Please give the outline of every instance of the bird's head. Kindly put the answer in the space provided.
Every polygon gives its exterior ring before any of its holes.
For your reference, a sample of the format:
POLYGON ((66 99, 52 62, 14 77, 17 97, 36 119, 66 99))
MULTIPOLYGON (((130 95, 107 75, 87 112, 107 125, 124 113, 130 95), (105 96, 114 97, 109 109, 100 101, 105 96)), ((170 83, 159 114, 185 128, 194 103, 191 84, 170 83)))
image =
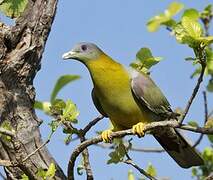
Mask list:
POLYGON ((65 60, 68 59, 74 59, 80 61, 84 63, 86 63, 91 60, 94 60, 99 59, 99 58, 103 53, 95 44, 91 43, 82 42, 77 44, 71 49, 71 50, 63 54, 62 58, 65 60))

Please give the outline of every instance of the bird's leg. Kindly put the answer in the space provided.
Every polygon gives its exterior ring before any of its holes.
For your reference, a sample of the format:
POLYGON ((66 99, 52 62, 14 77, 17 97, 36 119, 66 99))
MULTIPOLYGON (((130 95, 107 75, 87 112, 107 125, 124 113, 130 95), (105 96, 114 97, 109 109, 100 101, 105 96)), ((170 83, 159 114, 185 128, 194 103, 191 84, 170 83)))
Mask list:
POLYGON ((101 134, 101 136, 103 140, 103 142, 108 143, 112 142, 112 138, 111 135, 114 130, 115 129, 106 129, 108 130, 104 130, 101 134))
POLYGON ((107 143, 111 143, 113 139, 112 138, 111 136, 112 132, 119 131, 119 130, 123 130, 123 127, 122 127, 115 123, 114 122, 112 119, 110 119, 111 123, 111 128, 103 131, 101 135, 101 136, 103 140, 103 142, 107 143))
POLYGON ((141 122, 140 122, 135 125, 133 125, 132 130, 133 134, 137 134, 139 137, 143 137, 145 135, 144 130, 144 128, 146 124, 145 124, 141 122))

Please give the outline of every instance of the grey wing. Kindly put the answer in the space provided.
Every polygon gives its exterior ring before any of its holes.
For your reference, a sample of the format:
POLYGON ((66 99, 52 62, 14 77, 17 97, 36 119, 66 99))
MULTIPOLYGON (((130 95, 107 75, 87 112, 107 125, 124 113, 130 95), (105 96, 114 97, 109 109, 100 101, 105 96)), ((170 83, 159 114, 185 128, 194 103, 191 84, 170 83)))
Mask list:
POLYGON ((131 83, 131 88, 134 96, 136 100, 139 104, 140 105, 147 108, 153 113, 156 115, 161 117, 161 119, 164 119, 170 117, 176 117, 177 115, 178 114, 174 113, 173 112, 168 101, 156 84, 153 82, 149 76, 143 73, 140 73, 138 71, 136 76, 132 78, 131 83))
MULTIPOLYGON (((132 80, 131 85, 134 97, 138 103, 143 108, 148 108, 149 111, 148 114, 154 114, 154 120, 159 120, 155 118, 160 116, 160 120, 167 118, 176 118, 179 114, 172 112, 170 105, 166 98, 161 91, 155 84, 148 75, 142 73, 138 73, 132 80)), ((178 131, 172 128, 164 127, 159 128, 155 128, 157 129, 153 131, 153 134, 156 139, 163 147, 169 154, 180 166, 184 168, 188 168, 192 166, 202 165, 203 161, 198 153, 184 138, 178 131)))
POLYGON ((99 100, 96 95, 95 92, 94 87, 92 90, 91 96, 92 95, 93 102, 96 108, 99 112, 100 113, 105 117, 109 117, 108 116, 104 111, 99 100))

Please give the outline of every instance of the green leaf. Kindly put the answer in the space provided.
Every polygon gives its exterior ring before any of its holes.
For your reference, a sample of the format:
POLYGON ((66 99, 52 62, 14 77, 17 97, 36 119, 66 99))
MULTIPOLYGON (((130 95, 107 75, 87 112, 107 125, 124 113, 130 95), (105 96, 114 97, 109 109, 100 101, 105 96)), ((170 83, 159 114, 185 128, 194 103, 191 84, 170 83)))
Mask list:
POLYGON ((76 75, 64 75, 60 77, 57 81, 51 94, 51 103, 54 101, 57 95, 62 88, 69 83, 80 78, 80 76, 76 75))
POLYGON ((129 170, 128 173, 128 180, 135 180, 134 174, 132 170, 129 170))
POLYGON ((213 76, 213 51, 211 51, 208 47, 206 50, 206 56, 207 66, 208 74, 212 74, 213 76))
POLYGON ((209 4, 209 5, 205 7, 203 11, 201 12, 200 16, 202 20, 210 19, 212 15, 212 4, 209 4))
POLYGON ((211 118, 210 116, 205 124, 205 128, 213 128, 213 117, 211 115, 211 118))
POLYGON ((122 161, 125 155, 127 150, 126 149, 123 143, 120 143, 115 149, 114 151, 109 154, 110 158, 107 162, 107 164, 111 164, 112 163, 116 164, 122 161))
POLYGON ((47 179, 48 178, 49 179, 50 177, 50 179, 54 177, 55 175, 56 170, 55 165, 54 163, 51 163, 45 175, 47 179))
POLYGON ((34 108, 37 109, 41 110, 42 111, 47 114, 50 114, 50 106, 51 106, 50 102, 35 101, 34 108))
POLYGON ((38 178, 39 177, 40 177, 45 180, 46 178, 46 171, 44 169, 40 168, 39 167, 36 174, 38 178))
POLYGON ((192 74, 190 77, 191 78, 193 78, 201 73, 201 67, 198 67, 192 74))
POLYGON ((150 49, 145 47, 146 48, 142 48, 137 52, 136 57, 136 58, 142 62, 148 59, 153 57, 151 52, 150 49))
POLYGON ((25 9, 28 3, 28 0, 3 0, 2 2, 1 0, 0 7, 0 11, 2 12, 7 16, 11 18, 16 18, 20 16, 21 14, 25 9))
POLYGON ((166 22, 170 20, 171 19, 164 14, 160 14, 156 16, 155 16, 147 22, 147 28, 149 32, 154 32, 158 30, 161 24, 166 22))
POLYGON ((150 163, 149 162, 147 169, 146 167, 146 172, 152 176, 155 177, 157 176, 157 172, 154 166, 150 163))
POLYGON ((205 37, 202 37, 198 38, 199 42, 200 40, 203 45, 202 46, 204 47, 209 45, 213 43, 213 36, 209 36, 205 37))
POLYGON ((77 166, 77 171, 78 175, 83 175, 83 171, 85 168, 83 164, 84 163, 80 164, 77 166))
MULTIPOLYGON (((153 56, 149 48, 142 48, 137 52, 136 56, 136 60, 140 62, 141 63, 138 63, 138 67, 140 67, 140 69, 144 68, 149 69, 154 65, 160 62, 162 58, 158 57, 153 57, 153 56)), ((132 68, 134 66, 137 66, 136 64, 132 64, 132 68)))
POLYGON ((208 138, 211 143, 213 143, 213 135, 208 135, 208 138))
POLYGON ((213 149, 210 147, 206 147, 203 152, 202 155, 203 159, 206 161, 212 161, 213 163, 213 149))
POLYGON ((184 16, 181 21, 181 23, 183 27, 189 36, 194 37, 192 38, 197 38, 201 37, 202 33, 202 28, 200 24, 196 21, 195 21, 192 19, 186 16, 184 16))
POLYGON ((65 145, 69 145, 69 144, 72 140, 72 134, 68 134, 65 138, 64 141, 65 145))
POLYGON ((52 105, 50 107, 50 111, 52 115, 62 115, 63 111, 66 106, 66 103, 61 99, 55 99, 52 103, 52 105))
POLYGON ((26 174, 22 174, 21 179, 22 180, 29 180, 28 176, 26 174))
POLYGON ((188 57, 184 59, 187 61, 194 61, 195 59, 196 58, 188 57))
POLYGON ((209 80, 207 87, 207 89, 209 92, 213 92, 213 80, 209 80))
POLYGON ((193 166, 192 171, 192 175, 193 177, 197 176, 197 168, 194 168, 193 166))
POLYGON ((185 10, 182 16, 182 18, 185 17, 187 17, 194 21, 197 21, 199 18, 199 12, 195 9, 192 8, 190 9, 185 10))
POLYGON ((160 26, 161 25, 165 25, 169 27, 173 28, 174 25, 176 25, 176 21, 172 19, 172 16, 176 15, 184 6, 182 3, 176 2, 174 2, 169 5, 168 9, 165 10, 165 12, 153 17, 153 18, 150 19, 147 23, 147 27, 148 31, 152 32, 157 31, 160 26))
POLYGON ((188 125, 195 127, 198 127, 198 125, 196 121, 190 121, 189 120, 188 125))
POLYGON ((54 132, 55 132, 57 128, 58 128, 60 123, 57 121, 53 120, 54 121, 50 121, 52 122, 48 124, 51 128, 51 131, 54 132))
MULTIPOLYGON (((12 128, 12 127, 9 121, 6 121, 2 122, 0 127, 10 131, 14 131, 12 128)), ((11 141, 11 137, 0 133, 0 138, 2 138, 6 141, 10 142, 11 141)))
POLYGON ((166 9, 165 14, 168 14, 169 17, 171 17, 175 15, 179 12, 184 8, 184 5, 182 3, 176 2, 172 2, 169 6, 167 10, 166 9))
POLYGON ((75 104, 70 100, 69 99, 66 103, 66 105, 63 111, 63 113, 62 118, 66 121, 71 121, 73 123, 77 123, 77 118, 79 114, 79 112, 75 104))

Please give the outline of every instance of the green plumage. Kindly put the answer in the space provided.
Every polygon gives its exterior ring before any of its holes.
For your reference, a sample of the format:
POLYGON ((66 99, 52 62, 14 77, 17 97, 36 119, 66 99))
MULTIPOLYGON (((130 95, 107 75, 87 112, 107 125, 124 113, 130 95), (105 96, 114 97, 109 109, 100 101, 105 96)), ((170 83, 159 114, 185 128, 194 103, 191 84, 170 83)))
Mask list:
MULTIPOLYGON (((114 128, 113 131, 132 128, 133 132, 143 135, 143 125, 155 121, 161 121, 172 118, 176 118, 178 115, 171 110, 169 103, 161 91, 151 79, 148 75, 134 71, 132 77, 122 65, 118 63, 108 56, 95 45, 90 43, 79 43, 69 53, 64 54, 63 58, 66 59, 72 58, 78 60, 86 65, 90 73, 94 86, 92 93, 93 102, 100 113, 111 120, 114 128)), ((162 127, 154 130, 153 135, 169 154, 181 167, 186 168, 203 164, 203 160, 192 146, 188 144, 182 135, 174 128, 162 127)), ((108 139, 110 130, 102 135, 103 140, 108 139)))

